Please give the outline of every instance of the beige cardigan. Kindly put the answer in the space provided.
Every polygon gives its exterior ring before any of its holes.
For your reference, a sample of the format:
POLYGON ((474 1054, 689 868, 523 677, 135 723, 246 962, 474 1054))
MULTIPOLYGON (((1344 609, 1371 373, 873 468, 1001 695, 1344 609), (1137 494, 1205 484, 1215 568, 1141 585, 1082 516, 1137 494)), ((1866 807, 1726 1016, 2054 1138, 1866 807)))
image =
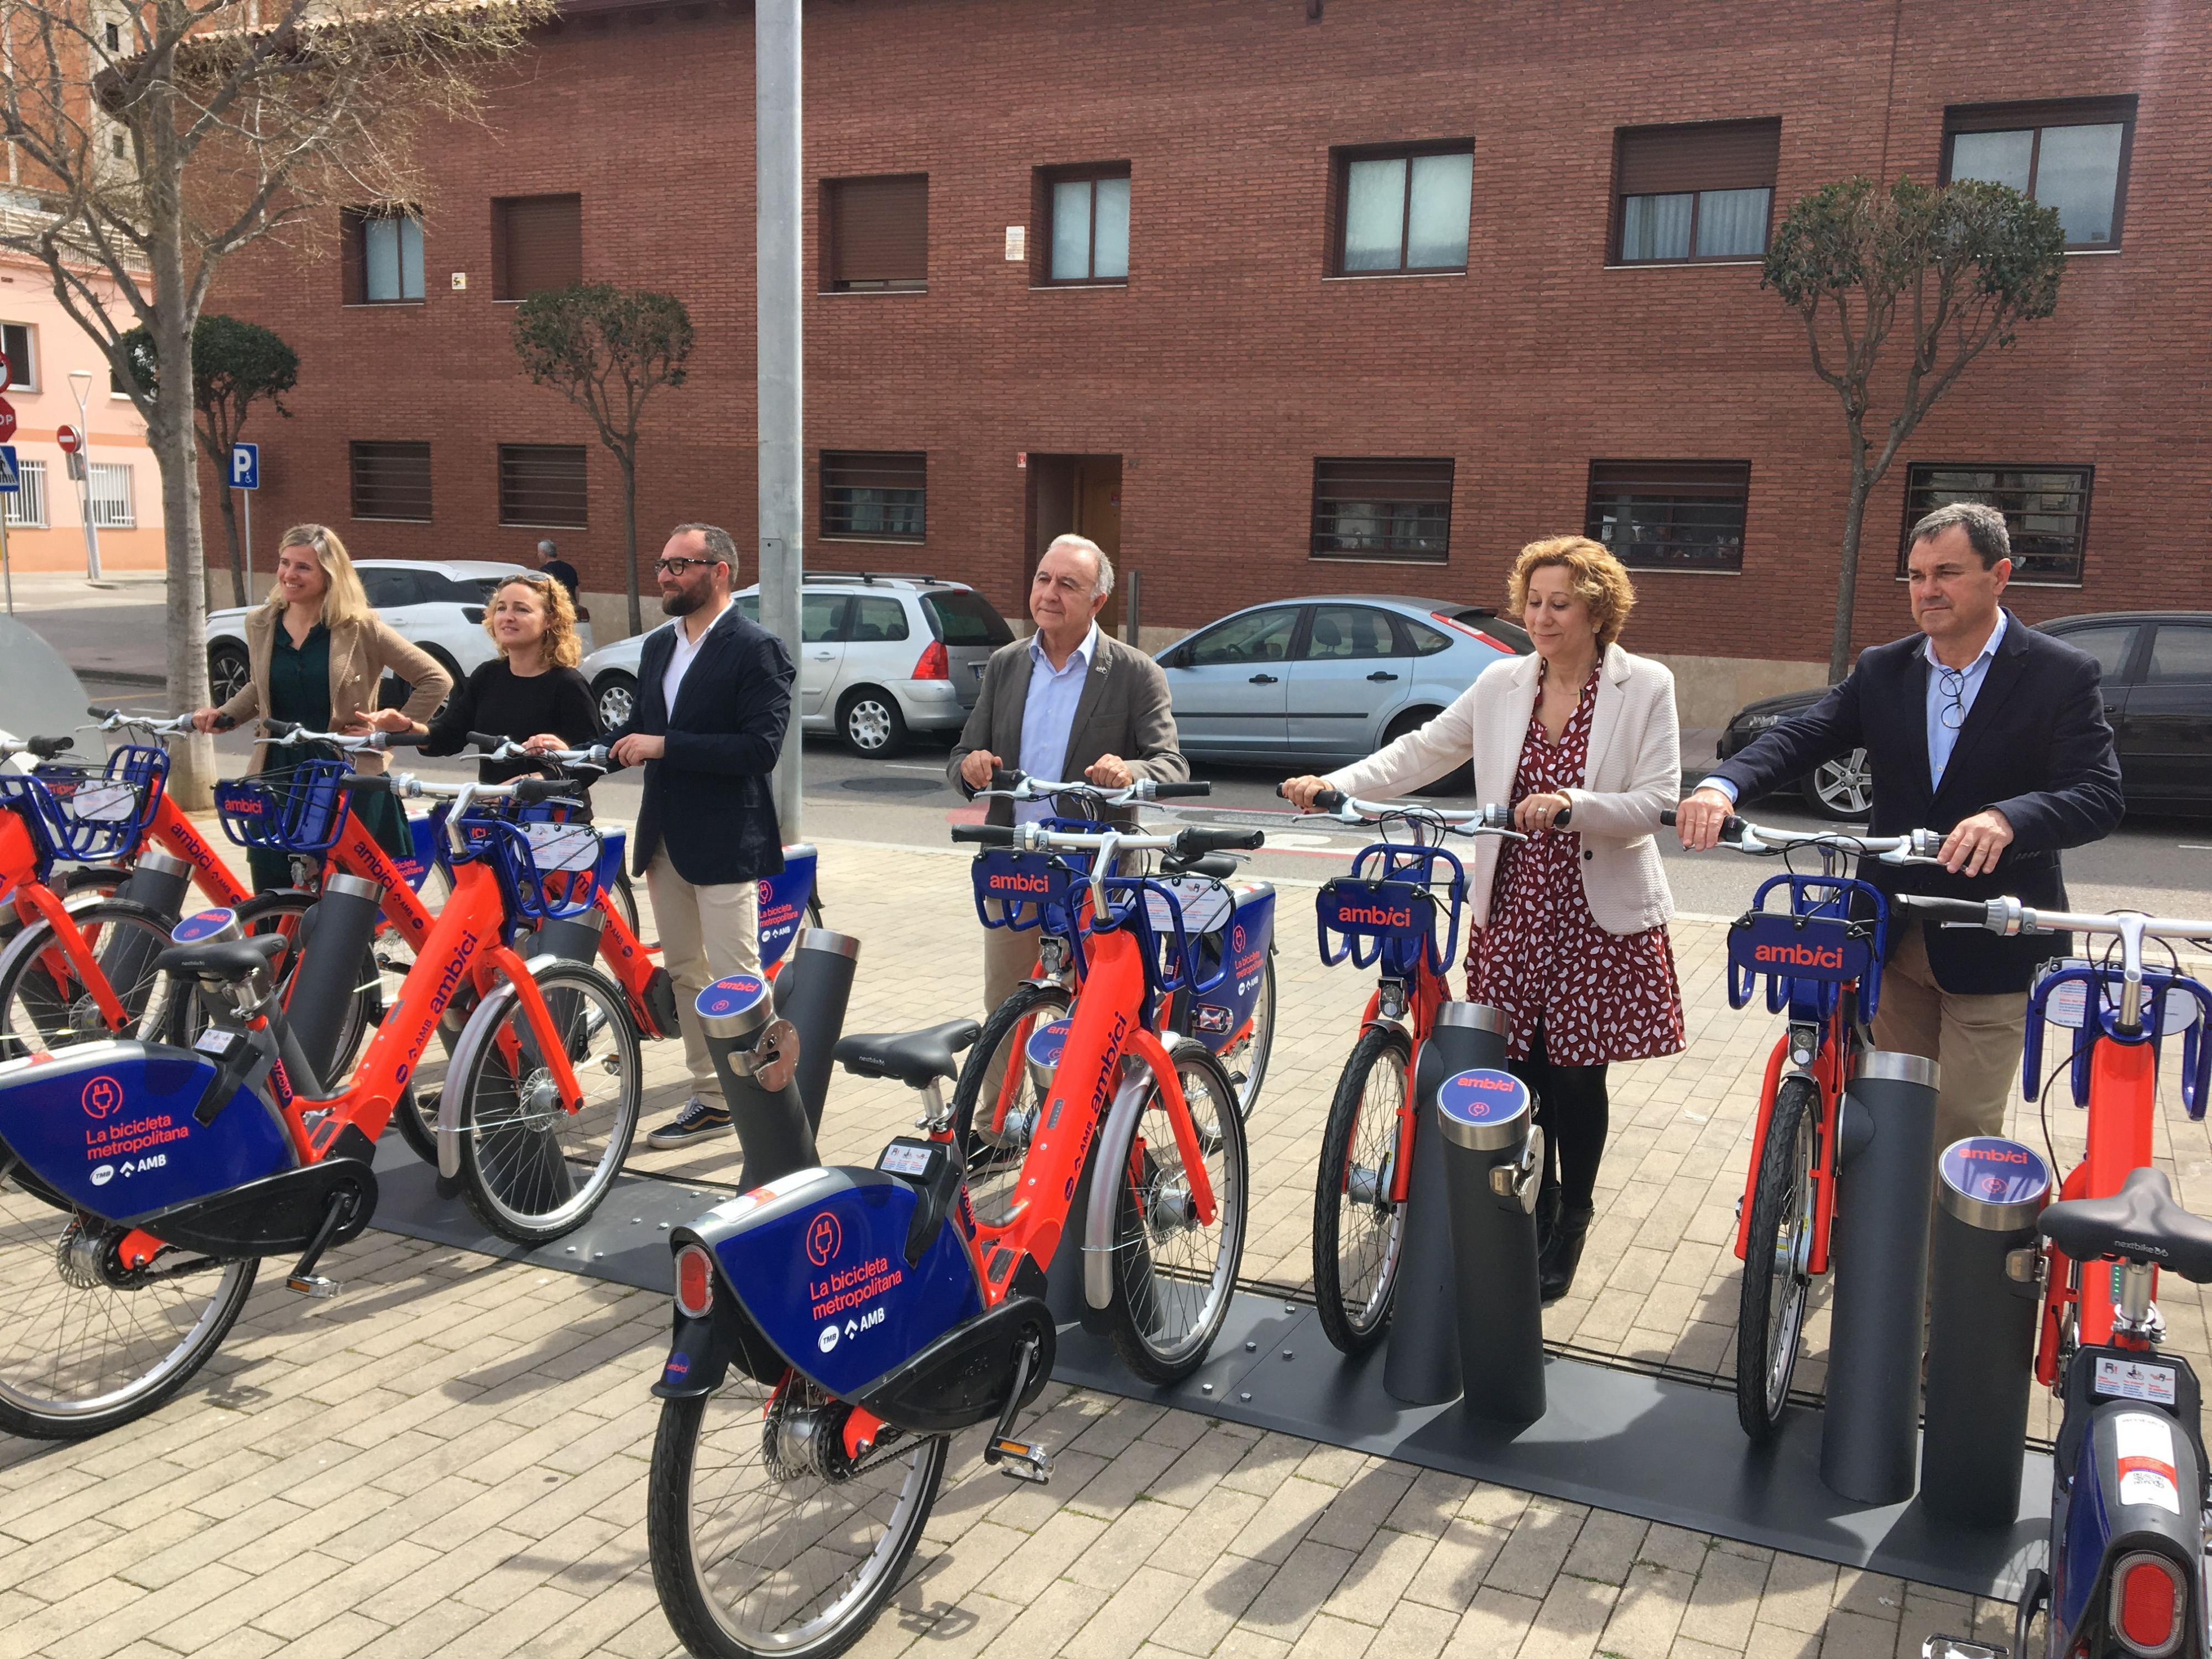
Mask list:
MULTIPOLYGON (((426 723, 452 690, 453 678, 433 659, 372 613, 364 618, 329 627, 329 669, 331 729, 342 730, 349 715, 375 710, 381 673, 388 667, 412 688, 404 710, 416 723, 426 723)), ((219 710, 240 725, 264 711, 275 627, 278 626, 283 607, 263 605, 248 613, 244 621, 249 668, 248 683, 219 710)), ((386 753, 371 750, 353 753, 354 769, 363 774, 382 773, 389 764, 386 753)), ((255 746, 251 770, 263 769, 268 744, 264 739, 255 746)))
MULTIPOLYGON (((1608 933, 1626 935, 1661 925, 1674 913, 1654 837, 1661 811, 1676 804, 1680 788, 1680 738, 1671 671, 1613 645, 1606 648, 1596 694, 1583 787, 1566 791, 1571 809, 1571 834, 1579 836, 1584 892, 1594 920, 1608 933)), ((1434 719, 1363 761, 1328 775, 1332 787, 1363 799, 1386 799, 1412 792, 1471 762, 1479 799, 1494 804, 1508 801, 1538 691, 1540 659, 1533 654, 1502 660, 1484 671, 1471 688, 1434 719)), ((1500 841, 1483 836, 1468 857, 1472 924, 1486 925, 1500 841)))

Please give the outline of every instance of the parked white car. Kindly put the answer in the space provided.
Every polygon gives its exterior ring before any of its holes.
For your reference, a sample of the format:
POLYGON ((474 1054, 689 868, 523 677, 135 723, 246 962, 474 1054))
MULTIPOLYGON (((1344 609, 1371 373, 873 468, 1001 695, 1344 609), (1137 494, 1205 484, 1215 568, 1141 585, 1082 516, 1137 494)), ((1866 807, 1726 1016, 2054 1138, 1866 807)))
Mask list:
MULTIPOLYGON (((362 560, 355 562, 370 604, 387 624, 438 661, 457 682, 498 653, 483 627, 486 603, 499 580, 526 568, 503 562, 362 560)), ((248 611, 234 608, 210 613, 207 624, 211 694, 217 706, 244 685, 248 671, 244 623, 248 611)), ((404 699, 399 683, 388 675, 383 699, 388 706, 404 699)), ((589 620, 579 620, 579 633, 587 653, 592 645, 589 620)))
MULTIPOLYGON (((1014 637, 1007 623, 981 593, 963 584, 921 576, 809 572, 802 598, 802 643, 799 686, 802 730, 837 733, 853 751, 872 757, 896 752, 911 732, 958 730, 978 698, 983 670, 992 653, 1014 637)), ((585 659, 580 669, 592 688, 601 720, 611 729, 627 721, 634 707, 644 634, 611 645, 585 659)), ((741 589, 732 601, 749 618, 758 621, 758 587, 741 589)))

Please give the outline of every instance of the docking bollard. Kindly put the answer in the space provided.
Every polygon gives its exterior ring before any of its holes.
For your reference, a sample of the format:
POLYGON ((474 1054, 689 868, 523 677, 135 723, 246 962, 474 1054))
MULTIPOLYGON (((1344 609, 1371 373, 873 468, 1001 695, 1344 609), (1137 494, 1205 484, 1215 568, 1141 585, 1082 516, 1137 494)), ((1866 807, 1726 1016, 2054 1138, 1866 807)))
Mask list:
POLYGON ((340 1038, 362 984, 362 969, 380 918, 385 890, 375 880, 334 872, 325 877, 317 902, 301 917, 296 961, 286 1007, 287 1023, 301 1054, 319 1079, 328 1079, 335 1066, 340 1038))
POLYGON ((1409 1404, 1441 1404, 1462 1393, 1462 1373, 1449 1195, 1437 1104, 1439 1090, 1447 1078, 1468 1070, 1502 1067, 1506 1048, 1504 1014, 1487 1005, 1449 1001, 1441 1006, 1430 1039, 1422 1048, 1417 1063, 1415 1133, 1394 1304, 1383 1373, 1384 1389, 1395 1398, 1409 1404))
MULTIPOLYGON (((149 844, 143 848, 135 866, 116 890, 114 897, 143 905, 167 928, 177 923, 189 884, 190 865, 157 845, 149 844)), ((161 941, 142 928, 113 928, 97 955, 99 964, 110 986, 126 1000, 146 981, 153 959, 163 948, 161 941)))
POLYGON ((795 1078, 800 1047, 790 1022, 776 1017, 769 982, 758 974, 741 974, 720 979, 699 994, 694 1006, 727 1103, 744 1160, 738 1190, 744 1191, 817 1163, 815 1141, 795 1078))
POLYGON ((1440 1085, 1437 1109, 1447 1176, 1463 1408, 1474 1416, 1509 1423, 1533 1423, 1546 1409, 1540 1298, 1534 1207, 1544 1167, 1543 1131, 1533 1124, 1532 1098, 1525 1084, 1503 1070, 1459 1072, 1440 1085))
POLYGON ((1839 1169, 1832 1255, 1834 1286, 1820 1466, 1822 1480, 1838 1494, 1869 1504, 1903 1503, 1914 1492, 1921 1385, 1921 1343, 1928 1261, 1929 1215, 1934 1177, 1934 1120, 1940 1074, 1936 1062, 1917 1055, 1877 1051, 1863 1054, 1845 1094, 1838 1136, 1839 1169))
POLYGON ((826 928, 805 929, 797 935, 791 955, 775 980, 775 1005, 779 1016, 791 1024, 799 1039, 797 1080, 811 1130, 817 1134, 833 1068, 833 1050, 842 1029, 855 971, 859 939, 826 928))
POLYGON ((544 920, 537 928, 528 951, 532 954, 550 953, 565 960, 588 964, 596 960, 607 914, 596 905, 573 916, 544 920))
POLYGON ((1948 1520, 1974 1526, 2008 1527, 2017 1518, 2041 1289, 2038 1280, 2037 1218, 2050 1197, 2051 1174, 2039 1154, 2008 1139, 1975 1137, 1959 1140, 1944 1151, 1936 1172, 1920 1489, 1924 1507, 1948 1520))

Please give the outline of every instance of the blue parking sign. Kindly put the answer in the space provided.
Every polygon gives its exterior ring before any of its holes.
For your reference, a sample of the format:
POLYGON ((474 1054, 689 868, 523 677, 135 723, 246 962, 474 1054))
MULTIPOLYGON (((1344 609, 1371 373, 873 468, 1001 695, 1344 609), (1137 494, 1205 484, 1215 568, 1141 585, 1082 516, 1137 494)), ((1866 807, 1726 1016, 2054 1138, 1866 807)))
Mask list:
POLYGON ((230 484, 233 488, 248 490, 257 489, 258 486, 258 444, 240 442, 233 445, 230 455, 230 484))
POLYGON ((0 446, 0 493, 15 493, 20 490, 20 474, 15 447, 12 445, 0 446))

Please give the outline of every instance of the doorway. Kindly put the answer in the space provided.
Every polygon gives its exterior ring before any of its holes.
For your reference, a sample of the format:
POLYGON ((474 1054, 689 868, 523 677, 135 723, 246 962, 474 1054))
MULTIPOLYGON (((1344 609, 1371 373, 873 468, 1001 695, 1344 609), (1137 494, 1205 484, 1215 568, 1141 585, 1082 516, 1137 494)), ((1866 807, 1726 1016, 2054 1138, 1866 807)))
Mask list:
POLYGON ((1098 621, 1102 630, 1120 635, 1125 585, 1121 580, 1121 538, 1122 459, 1119 454, 1031 454, 1028 457, 1030 539, 1024 571, 1024 591, 1045 549, 1060 534, 1077 533, 1097 543, 1117 567, 1117 585, 1098 621))

